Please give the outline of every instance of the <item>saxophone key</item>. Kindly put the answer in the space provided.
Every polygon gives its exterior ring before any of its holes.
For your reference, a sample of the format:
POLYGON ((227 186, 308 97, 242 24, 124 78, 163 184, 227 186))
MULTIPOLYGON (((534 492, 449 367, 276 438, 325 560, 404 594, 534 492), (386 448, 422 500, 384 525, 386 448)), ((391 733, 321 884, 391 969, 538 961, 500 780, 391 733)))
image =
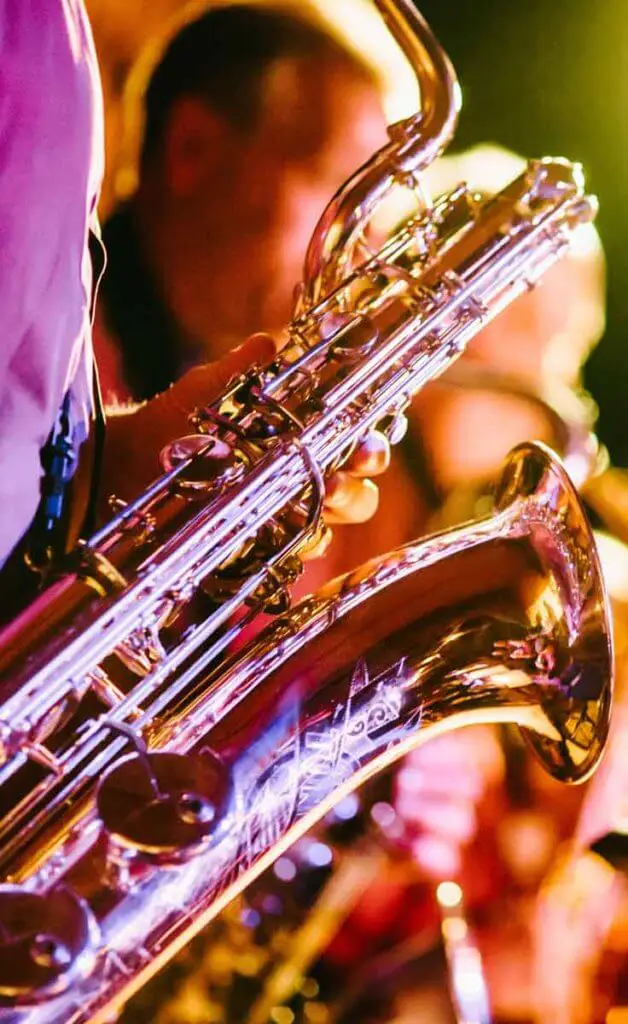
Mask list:
POLYGON ((99 784, 96 796, 97 809, 110 845, 109 856, 115 860, 129 850, 137 861, 165 866, 184 863, 207 847, 226 812, 230 797, 230 787, 227 771, 218 759, 210 755, 181 755, 161 752, 142 755, 136 753, 117 762, 105 775, 99 784))
POLYGON ((0 1005, 27 1006, 46 1001, 66 991, 71 985, 90 974, 100 943, 100 930, 88 905, 68 888, 60 887, 44 895, 31 892, 18 886, 0 885, 0 1005))

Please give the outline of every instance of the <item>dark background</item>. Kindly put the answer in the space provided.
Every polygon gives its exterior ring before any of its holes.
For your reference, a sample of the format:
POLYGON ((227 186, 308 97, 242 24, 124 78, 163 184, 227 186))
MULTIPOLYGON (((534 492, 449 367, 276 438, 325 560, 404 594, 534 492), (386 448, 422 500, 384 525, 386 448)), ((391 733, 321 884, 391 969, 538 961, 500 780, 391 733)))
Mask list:
POLYGON ((617 464, 628 465, 628 260, 623 253, 628 242, 628 0, 419 0, 418 5, 455 65, 463 92, 463 110, 453 150, 482 142, 497 142, 527 157, 564 156, 584 163, 588 186, 601 199, 598 226, 605 248, 608 266, 607 332, 586 367, 586 383, 600 406, 599 432, 617 464))

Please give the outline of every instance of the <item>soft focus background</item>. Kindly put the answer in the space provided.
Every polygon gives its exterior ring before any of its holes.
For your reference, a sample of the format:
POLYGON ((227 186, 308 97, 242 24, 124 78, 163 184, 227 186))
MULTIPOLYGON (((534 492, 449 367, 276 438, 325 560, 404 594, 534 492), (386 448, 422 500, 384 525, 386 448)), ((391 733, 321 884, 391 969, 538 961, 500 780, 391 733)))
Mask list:
POLYGON ((601 198, 598 225, 607 254, 609 287, 606 335, 588 364, 586 381, 600 406, 600 433, 617 463, 628 466, 628 261, 625 254, 628 234, 628 5, 622 0, 473 0, 423 0, 417 5, 428 20, 455 65, 463 88, 463 112, 455 146, 466 146, 481 140, 496 141, 527 156, 562 155, 582 161, 590 187, 601 198))
MULTIPOLYGON (((456 66, 463 89, 464 107, 455 149, 486 141, 495 141, 527 156, 564 155, 583 162, 591 189, 600 196, 601 210, 598 224, 607 254, 609 291, 607 334, 587 366, 586 382, 600 406, 600 433, 617 464, 628 466, 628 261, 623 253, 628 235, 628 6, 621 0, 532 0, 421 0, 419 5, 456 66)), ((120 100, 130 68, 141 50, 182 6, 179 0, 87 0, 103 70, 107 110, 109 174, 102 207, 109 210, 114 202, 114 173, 120 138, 120 100)), ((339 12, 354 0, 330 0, 331 6, 339 12)))

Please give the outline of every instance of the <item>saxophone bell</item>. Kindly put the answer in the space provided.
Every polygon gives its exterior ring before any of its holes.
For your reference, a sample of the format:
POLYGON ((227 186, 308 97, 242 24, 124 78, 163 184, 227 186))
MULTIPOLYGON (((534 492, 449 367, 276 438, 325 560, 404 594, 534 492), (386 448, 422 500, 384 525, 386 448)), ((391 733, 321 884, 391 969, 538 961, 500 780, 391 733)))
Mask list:
MULTIPOLYGON (((89 746, 89 734, 75 744, 65 776, 25 792, 2 824, 2 867, 16 881, 36 887, 70 885, 99 926, 101 939, 90 947, 92 972, 81 978, 72 962, 58 967, 56 1002, 28 1012, 28 1023, 98 1020, 103 1006, 103 971, 107 978, 107 1006, 122 1002, 343 796, 432 735, 476 722, 516 722, 550 774, 566 782, 579 782, 593 772, 606 742, 611 698, 612 650, 609 611, 593 537, 573 486, 549 449, 530 443, 511 453, 496 490, 493 516, 402 548, 336 580, 280 617, 251 645, 212 673, 197 676, 180 699, 181 712, 152 723, 149 745, 170 753, 146 756, 145 749, 112 762, 110 748, 89 746), (100 775, 95 808, 83 798, 85 782, 100 775), (204 783, 211 773, 220 780, 220 801, 204 783), (48 811, 46 845, 41 845, 39 831, 48 811), (122 796, 123 814, 110 802, 117 791, 122 796), (140 890, 143 913, 136 914, 140 890)), ((44 997, 35 986, 19 1000, 36 1003, 44 997)), ((0 920, 6 892, 0 888, 0 920)), ((10 966, 10 944, 2 954, 10 966)))

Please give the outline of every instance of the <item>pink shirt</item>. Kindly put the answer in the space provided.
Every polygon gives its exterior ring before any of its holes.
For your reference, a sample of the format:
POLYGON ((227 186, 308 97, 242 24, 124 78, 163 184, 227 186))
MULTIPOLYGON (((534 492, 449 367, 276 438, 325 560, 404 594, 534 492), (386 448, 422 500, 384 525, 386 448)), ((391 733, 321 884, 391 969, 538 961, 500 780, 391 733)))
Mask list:
POLYGON ((28 528, 39 502, 40 452, 49 434, 66 391, 71 390, 71 417, 78 440, 85 438, 92 405, 92 352, 89 319, 92 273, 87 244, 90 223, 95 224, 95 208, 103 170, 103 122, 101 90, 93 42, 82 0, 0 0, 0 566, 28 528))

